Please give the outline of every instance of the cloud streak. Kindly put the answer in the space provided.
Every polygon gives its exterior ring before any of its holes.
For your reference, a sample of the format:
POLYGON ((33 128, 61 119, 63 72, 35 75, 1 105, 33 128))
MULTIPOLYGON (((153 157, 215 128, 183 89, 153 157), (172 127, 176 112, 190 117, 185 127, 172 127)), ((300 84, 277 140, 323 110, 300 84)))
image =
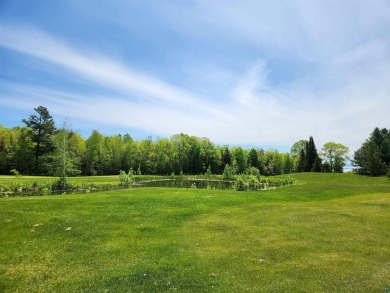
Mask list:
MULTIPOLYGON (((21 58, 34 57, 44 65, 51 64, 58 75, 67 80, 69 84, 85 83, 91 88, 66 86, 58 87, 31 82, 0 81, 0 104, 15 108, 31 108, 43 103, 56 114, 92 125, 111 125, 122 128, 141 129, 144 133, 166 136, 182 132, 192 135, 205 136, 220 144, 267 145, 280 146, 285 150, 296 141, 313 135, 319 148, 328 141, 336 141, 356 149, 375 127, 389 127, 390 87, 388 80, 390 75, 390 38, 384 27, 390 24, 390 10, 386 2, 379 1, 369 7, 361 2, 348 6, 327 2, 313 3, 298 1, 287 4, 281 1, 265 3, 247 1, 245 5, 225 5, 221 2, 194 1, 190 3, 172 4, 163 7, 157 4, 158 24, 182 41, 191 45, 181 47, 180 58, 170 53, 171 68, 161 64, 158 73, 137 70, 131 61, 102 54, 101 50, 91 47, 87 50, 63 37, 54 37, 46 32, 23 24, 18 26, 0 22, 0 46, 14 52, 19 52, 21 58), (188 77, 170 79, 166 72, 177 76, 188 72, 188 77), (182 64, 179 59, 187 54, 189 58, 182 64), (200 95, 198 90, 206 87, 206 91, 200 95), (204 73, 199 68, 210 69, 204 73), (216 60, 217 54, 223 54, 216 60)), ((126 16, 121 14, 115 21, 127 29, 126 16)), ((159 34, 159 27, 154 27, 153 37, 159 34)), ((34 66, 38 73, 43 71, 38 64, 34 66)))
POLYGON ((126 92, 135 94, 139 98, 154 102, 156 101, 196 108, 204 112, 223 118, 228 118, 225 114, 217 109, 211 103, 193 95, 185 90, 175 86, 166 83, 154 77, 132 70, 113 60, 96 54, 92 52, 87 53, 81 53, 67 45, 39 31, 25 28, 15 28, 3 25, 0 25, 0 44, 11 49, 51 62, 73 71, 82 77, 87 79, 96 84, 102 84, 117 91, 121 90, 126 92))

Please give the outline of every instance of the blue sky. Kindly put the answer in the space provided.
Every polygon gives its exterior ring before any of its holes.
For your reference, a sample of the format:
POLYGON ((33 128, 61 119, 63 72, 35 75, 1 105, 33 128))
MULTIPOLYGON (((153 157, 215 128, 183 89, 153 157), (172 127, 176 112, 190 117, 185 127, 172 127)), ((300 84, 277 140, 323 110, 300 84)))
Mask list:
POLYGON ((388 0, 356 1, 281 1, 196 1, 88 1, 37 1, 1 0, 0 5, 0 124, 9 127, 22 125, 21 120, 33 113, 33 108, 41 105, 47 107, 59 125, 66 119, 73 129, 77 130, 87 137, 95 128, 107 135, 127 132, 137 139, 143 139, 150 135, 154 137, 167 137, 181 132, 210 139, 219 144, 271 147, 288 150, 295 141, 313 136, 319 150, 325 142, 333 141, 348 145, 353 152, 366 139, 375 126, 390 128, 390 4, 388 0))

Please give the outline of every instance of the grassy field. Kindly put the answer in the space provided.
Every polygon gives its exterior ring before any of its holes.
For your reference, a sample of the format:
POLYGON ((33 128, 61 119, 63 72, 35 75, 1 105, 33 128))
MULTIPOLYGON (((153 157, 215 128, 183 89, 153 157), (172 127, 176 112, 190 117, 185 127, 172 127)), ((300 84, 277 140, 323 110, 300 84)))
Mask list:
POLYGON ((390 282, 390 180, 384 177, 374 178, 348 174, 295 174, 296 178, 306 184, 268 191, 254 192, 243 192, 212 190, 149 188, 131 189, 80 195, 0 198, 0 292, 162 292, 167 291, 190 292, 382 292, 390 282))

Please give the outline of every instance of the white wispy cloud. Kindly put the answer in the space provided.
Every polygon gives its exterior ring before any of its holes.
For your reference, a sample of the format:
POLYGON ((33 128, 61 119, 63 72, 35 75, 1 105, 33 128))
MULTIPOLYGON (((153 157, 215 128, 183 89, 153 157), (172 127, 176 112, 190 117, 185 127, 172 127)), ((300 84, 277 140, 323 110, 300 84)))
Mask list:
MULTIPOLYGON (((239 52, 231 55, 240 64, 235 68, 219 63, 217 68, 210 59, 205 58, 199 66, 207 71, 188 69, 192 80, 185 84, 174 84, 161 77, 136 70, 126 61, 102 54, 96 49, 87 50, 37 29, 0 23, 0 45, 55 65, 59 70, 64 69, 97 88, 92 92, 67 88, 56 89, 3 82, 0 87, 9 89, 0 95, 0 104, 18 107, 36 107, 38 102, 44 103, 57 114, 89 123, 104 124, 145 130, 153 134, 169 136, 175 133, 184 132, 191 135, 206 136, 218 143, 291 146, 295 141, 314 135, 318 148, 327 141, 336 141, 356 149, 375 127, 389 127, 390 91, 389 77, 390 73, 390 38, 386 27, 390 27, 390 10, 387 1, 377 1, 369 5, 365 2, 293 1, 274 1, 270 2, 248 1, 243 4, 234 1, 225 6, 224 1, 194 1, 190 3, 158 5, 160 21, 185 40, 189 37, 194 45, 198 40, 202 44, 222 42, 220 47, 249 48, 253 53, 242 59, 239 52), (273 83, 270 77, 283 73, 283 69, 273 67, 272 62, 276 59, 281 62, 293 60, 297 70, 304 68, 302 75, 296 74, 282 83, 273 83), (205 94, 199 95, 196 90, 205 88, 205 94), (106 88, 111 91, 99 93, 99 88, 106 88)), ((119 13, 118 22, 125 25, 127 16, 119 13)), ((191 65, 197 67, 197 61, 195 57, 191 65)))
POLYGON ((119 62, 106 57, 101 56, 93 52, 81 52, 62 42, 38 30, 22 28, 17 28, 4 25, 0 25, 1 45, 64 67, 72 70, 81 76, 97 84, 103 84, 117 91, 123 91, 136 94, 138 98, 154 102, 156 101, 196 108, 204 112, 223 118, 228 118, 224 113, 219 110, 212 104, 207 101, 195 96, 184 89, 168 84, 157 78, 135 71, 128 67, 124 66, 119 62))

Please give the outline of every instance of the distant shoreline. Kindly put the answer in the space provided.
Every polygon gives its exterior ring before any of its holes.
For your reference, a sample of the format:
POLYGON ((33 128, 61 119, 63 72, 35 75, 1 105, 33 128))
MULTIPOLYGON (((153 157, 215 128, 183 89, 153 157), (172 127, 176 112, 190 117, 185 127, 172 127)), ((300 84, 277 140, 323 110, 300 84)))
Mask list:
POLYGON ((346 166, 348 167, 344 167, 343 170, 344 173, 351 172, 353 171, 354 167, 350 166, 346 166))

